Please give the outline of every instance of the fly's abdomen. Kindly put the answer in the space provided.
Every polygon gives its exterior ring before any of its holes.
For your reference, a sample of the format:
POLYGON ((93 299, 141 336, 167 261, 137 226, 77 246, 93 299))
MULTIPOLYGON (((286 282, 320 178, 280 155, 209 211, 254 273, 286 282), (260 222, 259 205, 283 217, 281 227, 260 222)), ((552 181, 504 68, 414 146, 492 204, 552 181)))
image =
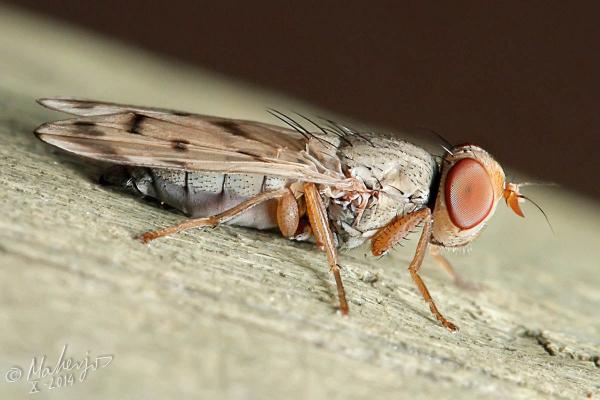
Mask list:
MULTIPOLYGON (((161 169, 133 168, 130 172, 132 178, 131 183, 142 194, 152 197, 173 207, 194 218, 211 216, 227 210, 247 199, 255 196, 265 191, 270 191, 286 187, 286 180, 278 177, 253 174, 227 174, 208 172, 197 172, 161 169)), ((273 200, 258 205, 230 221, 230 224, 261 229, 269 229, 277 226, 276 215, 277 202, 273 200)))

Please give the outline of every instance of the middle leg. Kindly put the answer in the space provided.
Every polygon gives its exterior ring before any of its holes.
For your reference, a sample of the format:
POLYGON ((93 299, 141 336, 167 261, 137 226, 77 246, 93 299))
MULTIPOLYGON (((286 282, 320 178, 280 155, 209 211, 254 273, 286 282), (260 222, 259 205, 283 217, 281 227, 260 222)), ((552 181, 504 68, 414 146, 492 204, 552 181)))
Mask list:
POLYGON ((332 232, 329 225, 326 208, 314 183, 305 183, 304 187, 307 212, 310 224, 318 245, 326 252, 328 262, 335 279, 338 293, 341 313, 346 316, 349 311, 338 262, 338 257, 332 232))

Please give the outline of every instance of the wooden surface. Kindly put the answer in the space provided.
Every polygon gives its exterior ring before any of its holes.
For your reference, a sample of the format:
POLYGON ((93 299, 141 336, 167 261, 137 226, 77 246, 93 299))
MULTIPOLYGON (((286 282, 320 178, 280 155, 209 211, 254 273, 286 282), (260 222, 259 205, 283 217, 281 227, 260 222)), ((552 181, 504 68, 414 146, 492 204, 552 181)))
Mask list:
POLYGON ((352 312, 348 319, 336 312, 335 286, 323 254, 307 244, 290 243, 274 234, 229 227, 189 232, 158 241, 147 247, 132 239, 138 233, 177 222, 183 217, 101 186, 88 178, 89 168, 38 141, 31 132, 40 122, 61 117, 34 104, 35 97, 68 95, 177 108, 196 112, 271 121, 263 109, 273 107, 318 113, 305 105, 202 71, 155 58, 147 54, 6 8, 0 8, 0 203, 3 209, 0 219, 0 399, 30 398, 27 377, 8 383, 5 374, 14 365, 26 370, 33 357, 46 356, 55 363, 65 343, 72 358, 111 354, 113 363, 89 374, 85 381, 58 390, 42 387, 36 398, 117 398, 121 399, 210 398, 240 399, 267 398, 498 398, 523 399, 542 398, 583 399, 590 393, 600 397, 600 207, 557 188, 527 190, 549 214, 557 234, 553 236, 537 210, 525 205, 526 220, 518 219, 501 205, 495 218, 469 253, 449 256, 463 276, 486 286, 480 293, 460 290, 428 258, 422 273, 442 311, 462 329, 450 334, 434 321, 406 271, 416 240, 380 260, 366 255, 365 249, 342 255, 343 272, 352 312))

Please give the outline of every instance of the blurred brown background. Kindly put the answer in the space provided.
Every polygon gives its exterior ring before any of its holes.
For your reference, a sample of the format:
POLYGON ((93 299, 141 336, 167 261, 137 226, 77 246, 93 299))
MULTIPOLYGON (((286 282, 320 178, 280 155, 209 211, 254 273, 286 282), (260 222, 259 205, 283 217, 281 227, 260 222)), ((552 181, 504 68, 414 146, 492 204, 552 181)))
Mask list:
POLYGON ((503 162, 527 172, 540 180, 557 182, 600 199, 600 182, 596 152, 600 145, 599 82, 600 9, 597 2, 490 2, 474 1, 470 3, 402 2, 230 2, 178 0, 163 3, 137 0, 86 2, 75 0, 10 0, 15 4, 60 18, 136 45, 291 94, 362 120, 400 130, 415 130, 419 125, 434 129, 455 143, 470 142, 482 145, 503 162))

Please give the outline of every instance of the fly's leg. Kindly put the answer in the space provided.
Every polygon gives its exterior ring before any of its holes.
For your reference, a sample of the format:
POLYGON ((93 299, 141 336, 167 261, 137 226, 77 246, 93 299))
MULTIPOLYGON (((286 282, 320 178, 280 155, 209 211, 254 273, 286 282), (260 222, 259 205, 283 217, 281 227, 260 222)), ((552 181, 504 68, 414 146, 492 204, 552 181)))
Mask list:
POLYGON ((451 263, 442 255, 438 246, 430 246, 429 249, 430 254, 432 257, 438 264, 443 269, 451 276, 456 286, 462 289, 468 290, 472 290, 476 291, 482 289, 482 285, 464 280, 460 274, 456 272, 451 263))
POLYGON ((173 234, 188 229, 206 227, 214 227, 230 220, 242 213, 263 202, 283 196, 289 189, 282 189, 263 193, 244 201, 228 210, 210 217, 205 217, 187 220, 179 224, 173 226, 158 230, 146 232, 139 237, 140 241, 145 244, 157 238, 173 234))
POLYGON ((381 256, 402 240, 426 218, 432 214, 428 208, 424 208, 408 214, 398 217, 378 231, 373 237, 371 243, 371 248, 373 256, 381 256))
POLYGON ((424 224, 422 233, 418 243, 415 255, 409 266, 409 271, 423 297, 428 303, 431 311, 439 322, 445 327, 451 331, 455 331, 459 328, 448 320, 440 313, 427 288, 421 277, 419 276, 418 271, 420 269, 430 238, 432 227, 432 223, 431 214, 429 213, 428 217, 424 220, 424 224))
POLYGON ((372 245, 372 253, 377 256, 383 254, 395 244, 407 236, 411 229, 415 228, 418 224, 423 223, 422 233, 418 242, 415 255, 410 264, 408 269, 417 287, 428 304, 432 313, 435 317, 443 326, 452 331, 459 330, 456 326, 445 318, 439 311, 424 282, 418 273, 422 263, 430 238, 432 227, 431 209, 427 208, 422 209, 400 217, 378 231, 373 238, 372 245))
POLYGON ((278 226, 282 235, 287 238, 292 238, 297 232, 300 222, 300 212, 298 203, 292 191, 289 189, 278 199, 277 214, 277 220, 278 226))
POLYGON ((309 222, 318 245, 325 251, 331 272, 333 273, 336 283, 340 306, 341 313, 346 316, 349 311, 338 262, 338 256, 335 247, 333 234, 330 228, 326 208, 314 183, 304 183, 304 192, 309 222))
POLYGON ((430 254, 435 261, 437 262, 440 267, 450 275, 457 285, 463 281, 461 276, 457 273, 451 264, 441 253, 437 246, 430 246, 429 249, 430 254))

